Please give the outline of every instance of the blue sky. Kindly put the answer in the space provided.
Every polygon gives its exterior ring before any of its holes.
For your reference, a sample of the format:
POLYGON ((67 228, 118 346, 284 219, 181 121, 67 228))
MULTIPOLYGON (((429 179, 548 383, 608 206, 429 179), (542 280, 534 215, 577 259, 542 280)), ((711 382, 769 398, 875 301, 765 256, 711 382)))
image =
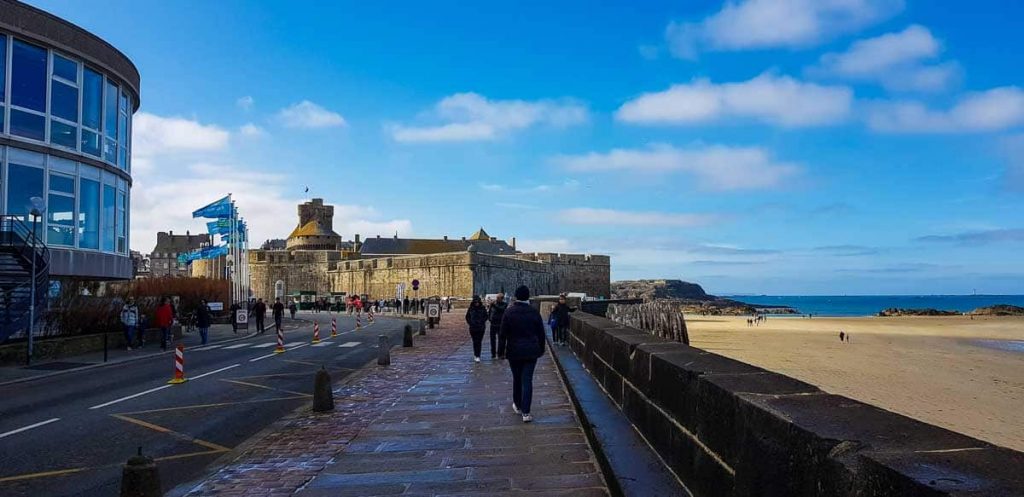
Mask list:
POLYGON ((257 238, 284 237, 295 223, 295 204, 308 197, 303 190, 337 205, 336 230, 343 235, 466 236, 482 225, 495 237, 516 237, 522 249, 610 254, 615 279, 662 277, 696 281, 716 293, 829 294, 924 293, 1024 293, 1024 221, 1024 66, 1018 63, 1024 42, 1014 21, 1024 17, 1024 3, 1014 1, 936 2, 921 0, 763 0, 624 2, 198 2, 31 1, 102 36, 134 60, 142 75, 142 106, 135 118, 132 247, 148 253, 158 230, 201 230, 187 213, 226 192, 234 193, 257 238))

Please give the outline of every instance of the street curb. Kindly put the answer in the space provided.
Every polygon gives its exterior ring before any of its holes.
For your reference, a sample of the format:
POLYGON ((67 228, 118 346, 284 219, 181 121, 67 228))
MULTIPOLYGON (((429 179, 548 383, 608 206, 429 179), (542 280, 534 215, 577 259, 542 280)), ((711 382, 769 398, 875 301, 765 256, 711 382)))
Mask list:
MULTIPOLYGON (((22 383, 54 377, 64 374, 71 373, 136 362, 145 359, 149 359, 161 356, 165 354, 171 354, 175 352, 172 348, 167 350, 152 353, 114 362, 98 363, 80 367, 48 373, 36 376, 22 378, 0 382, 0 387, 15 384, 22 383)), ((230 343, 247 339, 257 335, 258 334, 254 331, 247 335, 209 343, 206 345, 211 345, 223 343, 230 343)), ((303 321, 308 323, 308 321, 301 319, 296 319, 296 321, 303 321)))

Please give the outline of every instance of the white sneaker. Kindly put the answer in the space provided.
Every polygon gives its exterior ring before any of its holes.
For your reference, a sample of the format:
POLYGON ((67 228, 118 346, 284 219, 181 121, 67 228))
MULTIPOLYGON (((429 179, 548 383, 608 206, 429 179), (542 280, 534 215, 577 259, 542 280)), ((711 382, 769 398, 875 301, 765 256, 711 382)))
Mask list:
POLYGON ((480 357, 476 356, 478 357, 474 357, 474 362, 478 363, 482 361, 481 360, 480 357))
POLYGON ((520 414, 520 410, 519 409, 513 401, 512 406, 512 408, 515 414, 520 414))
POLYGON ((523 414, 522 417, 522 419, 524 423, 529 423, 533 421, 533 418, 531 414, 523 414))

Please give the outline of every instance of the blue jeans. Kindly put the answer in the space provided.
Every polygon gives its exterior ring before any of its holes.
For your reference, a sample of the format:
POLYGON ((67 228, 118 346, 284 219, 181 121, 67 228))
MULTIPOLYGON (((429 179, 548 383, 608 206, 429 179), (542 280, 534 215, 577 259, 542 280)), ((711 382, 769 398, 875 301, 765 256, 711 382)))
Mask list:
POLYGON ((161 327, 162 338, 161 341, 161 348, 166 350, 167 346, 171 339, 171 327, 161 327))
POLYGON ((532 398, 532 382, 537 359, 509 359, 509 364, 513 377, 513 401, 523 414, 529 414, 531 410, 532 398))
POLYGON ((131 347, 135 334, 136 329, 136 325, 125 325, 124 331, 125 337, 126 347, 131 347))
POLYGON ((207 344, 208 340, 209 327, 200 327, 199 330, 201 337, 201 344, 203 345, 207 344))

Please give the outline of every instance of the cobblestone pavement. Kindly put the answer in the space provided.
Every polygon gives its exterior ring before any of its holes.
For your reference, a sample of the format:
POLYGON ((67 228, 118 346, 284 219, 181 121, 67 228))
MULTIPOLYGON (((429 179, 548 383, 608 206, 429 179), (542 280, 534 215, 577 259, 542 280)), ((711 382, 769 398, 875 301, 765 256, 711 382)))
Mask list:
POLYGON ((300 497, 401 495, 408 496, 518 496, 537 495, 608 496, 599 468, 548 355, 540 360, 535 377, 534 422, 526 425, 511 410, 511 379, 505 361, 472 362, 471 345, 465 324, 449 322, 441 329, 429 330, 426 337, 416 336, 415 347, 392 349, 392 365, 385 369, 374 366, 354 375, 335 392, 336 411, 318 415, 305 410, 284 419, 247 444, 238 457, 190 492, 188 496, 271 495, 296 495, 300 497))

